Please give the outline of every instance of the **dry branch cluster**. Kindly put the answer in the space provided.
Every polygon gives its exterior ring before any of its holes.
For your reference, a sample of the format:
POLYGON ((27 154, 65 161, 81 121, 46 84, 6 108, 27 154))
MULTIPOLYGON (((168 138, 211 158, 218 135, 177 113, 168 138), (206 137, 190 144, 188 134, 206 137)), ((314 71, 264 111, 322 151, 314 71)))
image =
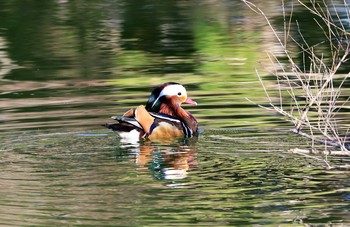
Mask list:
POLYGON ((277 31, 271 21, 260 8, 248 1, 244 1, 252 10, 263 16, 283 51, 286 59, 282 60, 275 54, 269 54, 269 59, 277 66, 269 72, 275 76, 277 85, 273 88, 265 86, 262 78, 257 70, 258 76, 269 102, 269 107, 261 107, 278 112, 292 122, 295 126, 293 131, 312 140, 313 149, 317 149, 315 144, 325 144, 322 150, 333 154, 338 153, 350 155, 350 147, 348 137, 349 127, 345 124, 339 123, 340 110, 344 109, 349 102, 349 97, 343 94, 344 90, 343 86, 350 73, 340 73, 340 69, 348 60, 350 48, 350 22, 349 7, 346 2, 320 1, 311 0, 307 3, 297 0, 296 4, 311 13, 317 26, 315 30, 319 28, 324 37, 321 43, 310 45, 300 28, 299 22, 293 18, 293 4, 289 3, 287 12, 284 1, 282 3, 283 31, 277 31), (297 62, 292 47, 297 47, 303 57, 303 62, 297 62), (326 58, 323 52, 317 48, 327 45, 330 55, 326 58), (271 92, 278 93, 279 99, 278 101, 272 99, 271 92), (297 33, 298 39, 294 38, 297 33), (292 34, 293 27, 295 32, 292 34))

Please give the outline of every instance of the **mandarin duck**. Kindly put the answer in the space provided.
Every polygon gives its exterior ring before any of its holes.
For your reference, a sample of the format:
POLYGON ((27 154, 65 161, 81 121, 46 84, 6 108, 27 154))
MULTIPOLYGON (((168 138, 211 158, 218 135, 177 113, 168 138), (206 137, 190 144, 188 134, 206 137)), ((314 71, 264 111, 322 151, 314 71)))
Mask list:
POLYGON ((111 118, 119 122, 116 124, 106 124, 107 128, 111 129, 119 134, 120 138, 130 140, 138 141, 143 138, 151 140, 156 140, 169 139, 183 137, 191 137, 198 133, 198 124, 195 117, 181 107, 182 103, 197 105, 197 103, 188 97, 186 90, 181 84, 173 82, 168 82, 154 89, 151 94, 146 105, 147 106, 141 105, 136 108, 129 109, 122 117, 114 116, 111 118))

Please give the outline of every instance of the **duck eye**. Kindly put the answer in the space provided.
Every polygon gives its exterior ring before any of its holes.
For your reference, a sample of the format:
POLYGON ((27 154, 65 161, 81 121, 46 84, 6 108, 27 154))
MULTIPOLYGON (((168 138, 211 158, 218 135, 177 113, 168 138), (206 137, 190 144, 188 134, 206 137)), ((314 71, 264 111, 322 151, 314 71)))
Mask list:
POLYGON ((183 94, 180 92, 178 92, 178 96, 181 96, 183 94))

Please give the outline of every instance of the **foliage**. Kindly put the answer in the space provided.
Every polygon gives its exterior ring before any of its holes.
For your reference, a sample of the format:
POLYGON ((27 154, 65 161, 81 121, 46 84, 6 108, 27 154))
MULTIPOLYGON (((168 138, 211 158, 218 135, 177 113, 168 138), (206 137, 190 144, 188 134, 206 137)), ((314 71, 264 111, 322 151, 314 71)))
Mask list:
POLYGON ((336 4, 332 1, 329 3, 325 1, 310 1, 306 3, 298 0, 296 6, 292 3, 287 6, 282 0, 283 31, 279 31, 275 28, 270 19, 259 7, 248 1, 244 1, 252 10, 263 16, 267 24, 272 31, 283 54, 285 61, 276 53, 269 54, 269 60, 276 65, 270 72, 276 78, 277 86, 266 88, 258 71, 256 71, 269 102, 270 107, 263 108, 277 112, 285 117, 294 124, 294 132, 311 139, 313 151, 316 151, 316 142, 322 143, 327 154, 350 154, 347 136, 349 128, 346 124, 339 124, 337 119, 341 114, 341 110, 348 104, 349 98, 342 93, 344 84, 349 75, 341 73, 342 67, 348 58, 350 45, 350 35, 347 24, 350 19, 349 8, 345 1, 343 4, 336 4), (311 40, 304 36, 301 25, 293 14, 294 7, 302 7, 314 17, 315 29, 319 31, 321 42, 314 44, 310 44, 311 40), (270 94, 271 90, 279 92, 279 100, 272 100, 270 94), (301 64, 297 62, 295 49, 303 55, 301 64), (328 45, 330 56, 326 56, 321 48, 328 45))

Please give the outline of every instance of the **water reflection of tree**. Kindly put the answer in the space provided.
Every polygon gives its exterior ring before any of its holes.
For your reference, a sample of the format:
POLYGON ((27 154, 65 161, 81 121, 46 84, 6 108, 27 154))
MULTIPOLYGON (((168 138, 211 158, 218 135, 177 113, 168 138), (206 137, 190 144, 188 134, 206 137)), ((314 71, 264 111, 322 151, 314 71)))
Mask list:
POLYGON ((6 50, 5 49, 7 48, 7 44, 5 40, 5 39, 0 36, 0 80, 7 74, 12 70, 18 68, 18 66, 17 65, 13 63, 12 59, 10 59, 6 50))
POLYGON ((122 48, 128 51, 141 51, 147 54, 151 54, 157 56, 159 62, 151 62, 149 71, 154 73, 181 72, 193 72, 195 65, 193 61, 182 61, 178 59, 191 59, 195 51, 193 42, 194 42, 191 28, 190 5, 186 3, 184 4, 174 0, 168 1, 143 1, 125 1, 123 9, 123 20, 121 33, 122 43, 122 48))
POLYGON ((8 9, 0 12, 1 16, 0 27, 4 28, 3 33, 9 42, 8 50, 10 57, 16 61, 19 65, 24 66, 24 69, 16 71, 7 76, 11 79, 20 80, 47 80, 48 74, 51 79, 57 79, 77 77, 81 77, 85 78, 92 77, 101 72, 106 68, 110 67, 110 59, 102 57, 108 55, 108 50, 99 47, 99 31, 103 31, 104 26, 101 22, 104 18, 101 12, 104 6, 101 2, 89 3, 79 1, 68 1, 64 2, 46 1, 41 2, 33 0, 31 1, 22 1, 0 2, 0 8, 8 9))
MULTIPOLYGON (((313 48, 313 53, 319 56, 323 55, 323 59, 326 64, 331 65, 333 60, 333 56, 334 49, 332 49, 329 41, 325 36, 325 31, 329 31, 329 28, 325 22, 304 7, 296 6, 292 7, 293 2, 285 7, 286 13, 292 14, 290 34, 296 42, 305 47, 309 46, 313 48)), ((307 71, 313 63, 311 54, 307 53, 298 45, 292 45, 293 49, 290 50, 297 55, 296 59, 298 59, 299 66, 303 71, 307 71)), ((346 26, 344 22, 347 18, 347 10, 340 4, 335 4, 335 6, 333 1, 329 6, 324 8, 324 12, 329 11, 333 18, 332 21, 336 22, 339 26, 338 15, 340 20, 343 20, 343 24, 346 26)), ((279 15, 273 19, 279 30, 283 30, 283 24, 284 20, 283 16, 279 15)), ((338 72, 339 73, 347 73, 350 69, 350 64, 343 64, 338 72)), ((337 46, 338 38, 341 39, 341 37, 334 37, 332 45, 337 46)), ((317 0, 319 6, 323 5, 323 0, 317 0)), ((305 5, 312 8, 312 4, 306 1, 305 5)), ((349 41, 343 40, 345 42, 349 41)))

